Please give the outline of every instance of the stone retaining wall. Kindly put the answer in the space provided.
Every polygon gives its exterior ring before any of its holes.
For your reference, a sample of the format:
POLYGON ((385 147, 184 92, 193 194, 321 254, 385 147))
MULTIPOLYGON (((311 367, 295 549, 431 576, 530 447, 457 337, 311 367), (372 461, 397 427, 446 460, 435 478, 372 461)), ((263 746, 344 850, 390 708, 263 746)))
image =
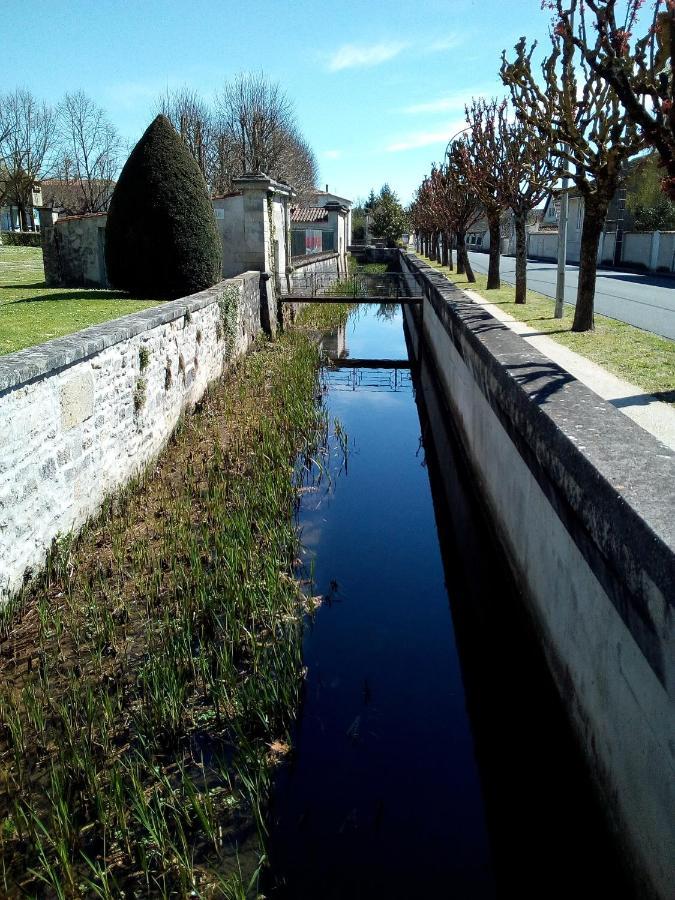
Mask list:
POLYGON ((403 271, 422 285, 421 330, 475 477, 543 645, 552 672, 614 828, 623 841, 636 878, 639 896, 669 898, 675 881, 675 591, 675 454, 503 325, 432 268, 411 254, 401 254, 403 271))
POLYGON ((104 498, 144 468, 158 454, 175 427, 183 410, 199 400, 207 387, 237 355, 244 353, 261 327, 260 273, 250 272, 220 283, 209 290, 99 325, 43 345, 0 357, 0 603, 19 587, 27 573, 41 567, 53 538, 76 529, 100 508, 104 498))

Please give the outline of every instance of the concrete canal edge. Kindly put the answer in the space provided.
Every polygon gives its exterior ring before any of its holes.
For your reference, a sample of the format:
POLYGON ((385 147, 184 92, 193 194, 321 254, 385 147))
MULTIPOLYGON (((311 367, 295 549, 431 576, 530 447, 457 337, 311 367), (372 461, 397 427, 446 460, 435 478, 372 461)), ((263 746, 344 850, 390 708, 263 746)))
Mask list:
POLYGON ((518 336, 414 254, 401 252, 402 271, 424 288, 425 299, 419 311, 405 310, 418 322, 471 466, 543 644, 550 667, 617 834, 627 848, 641 896, 670 897, 675 877, 675 764, 673 623, 675 599, 675 454, 518 336))

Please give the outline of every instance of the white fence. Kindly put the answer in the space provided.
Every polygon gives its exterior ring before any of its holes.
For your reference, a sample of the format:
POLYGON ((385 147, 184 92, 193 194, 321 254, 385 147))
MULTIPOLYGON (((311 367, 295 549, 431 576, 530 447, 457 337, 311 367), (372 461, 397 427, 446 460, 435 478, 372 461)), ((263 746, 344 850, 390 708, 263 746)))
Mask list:
MULTIPOLYGON (((624 232, 619 264, 640 267, 650 271, 675 272, 675 232, 654 232, 624 232)), ((528 235, 528 256, 546 260, 555 260, 557 256, 557 246, 558 236, 556 232, 540 233, 533 232, 528 235)), ((598 262, 612 265, 615 261, 615 250, 616 234, 611 232, 603 233, 598 251, 598 262)), ((577 262, 570 253, 568 248, 568 262, 577 262)))

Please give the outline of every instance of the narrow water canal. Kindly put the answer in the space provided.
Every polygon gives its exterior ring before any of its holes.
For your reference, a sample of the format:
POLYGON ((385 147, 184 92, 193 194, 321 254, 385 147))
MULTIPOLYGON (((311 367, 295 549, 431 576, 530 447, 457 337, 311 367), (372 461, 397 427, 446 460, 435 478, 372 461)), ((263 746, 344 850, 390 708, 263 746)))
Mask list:
MULTIPOLYGON (((428 417, 444 417, 423 359, 419 368, 325 368, 325 402, 348 436, 347 466, 336 451, 317 491, 304 494, 300 516, 305 566, 324 601, 305 630, 304 657, 307 674, 291 760, 277 773, 270 813, 268 896, 295 898, 439 898, 624 896, 616 858, 543 663, 519 610, 518 595, 483 517, 452 435, 433 441, 428 417)), ((352 359, 408 359, 400 306, 361 306, 342 332, 324 342, 331 354, 348 353, 352 359)))

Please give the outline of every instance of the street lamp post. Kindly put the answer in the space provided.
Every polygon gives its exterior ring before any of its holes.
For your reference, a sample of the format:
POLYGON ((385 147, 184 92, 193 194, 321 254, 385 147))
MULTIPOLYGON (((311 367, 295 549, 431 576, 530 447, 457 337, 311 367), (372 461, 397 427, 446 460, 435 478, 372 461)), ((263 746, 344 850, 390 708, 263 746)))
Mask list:
POLYGON ((557 272, 556 291, 555 318, 559 319, 563 318, 565 283, 565 275, 568 213, 568 190, 569 182, 568 173, 566 167, 562 180, 558 227, 557 272))

